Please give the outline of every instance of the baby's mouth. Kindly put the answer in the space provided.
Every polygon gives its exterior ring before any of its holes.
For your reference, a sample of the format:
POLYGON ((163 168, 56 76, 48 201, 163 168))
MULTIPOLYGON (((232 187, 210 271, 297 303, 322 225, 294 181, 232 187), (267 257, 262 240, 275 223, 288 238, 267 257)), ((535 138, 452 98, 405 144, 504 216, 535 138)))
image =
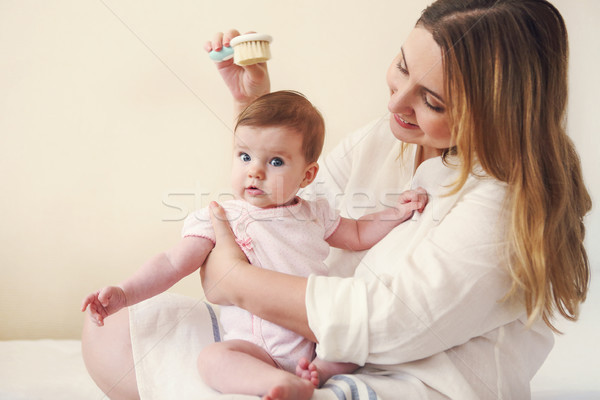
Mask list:
POLYGON ((264 194, 264 192, 259 188, 255 186, 250 186, 245 189, 245 191, 249 194, 255 196, 264 194))

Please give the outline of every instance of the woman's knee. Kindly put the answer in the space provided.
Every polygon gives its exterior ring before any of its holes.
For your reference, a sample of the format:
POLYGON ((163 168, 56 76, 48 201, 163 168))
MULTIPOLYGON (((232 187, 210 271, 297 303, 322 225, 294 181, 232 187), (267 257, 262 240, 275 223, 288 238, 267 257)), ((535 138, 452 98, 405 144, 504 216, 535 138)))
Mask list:
POLYGON ((91 377, 102 391, 112 400, 122 400, 139 399, 133 359, 129 329, 129 316, 126 308, 105 319, 105 325, 101 327, 97 326, 86 316, 82 333, 82 353, 85 365, 91 377))

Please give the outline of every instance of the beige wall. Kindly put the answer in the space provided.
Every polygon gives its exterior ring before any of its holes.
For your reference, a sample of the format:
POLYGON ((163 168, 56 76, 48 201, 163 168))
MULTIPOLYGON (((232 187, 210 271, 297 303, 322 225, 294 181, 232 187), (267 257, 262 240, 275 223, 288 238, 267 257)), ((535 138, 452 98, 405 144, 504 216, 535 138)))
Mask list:
MULTIPOLYGON (((228 191, 228 175, 231 115, 229 96, 201 46, 216 31, 234 27, 273 34, 271 69, 273 89, 294 89, 304 92, 325 114, 328 131, 326 150, 332 147, 343 135, 386 112, 387 94, 384 72, 428 0, 406 0, 326 2, 320 1, 231 1, 224 12, 216 1, 146 2, 140 0, 83 2, 62 0, 47 2, 25 0, 0 2, 0 223, 0 339, 29 338, 77 338, 81 324, 80 299, 90 291, 126 277, 150 256, 178 241, 182 218, 194 208, 228 191)), ((587 179, 598 199, 599 141, 596 101, 600 86, 597 70, 600 51, 597 41, 584 45, 585 37, 597 38, 600 3, 595 0, 555 0, 568 22, 572 40, 572 97, 569 125, 581 152, 587 179)), ((199 279, 192 275, 172 290, 200 297, 199 279)), ((600 226, 597 212, 588 220, 590 235, 598 242, 600 226)), ((592 251, 596 266, 600 256, 592 251)))

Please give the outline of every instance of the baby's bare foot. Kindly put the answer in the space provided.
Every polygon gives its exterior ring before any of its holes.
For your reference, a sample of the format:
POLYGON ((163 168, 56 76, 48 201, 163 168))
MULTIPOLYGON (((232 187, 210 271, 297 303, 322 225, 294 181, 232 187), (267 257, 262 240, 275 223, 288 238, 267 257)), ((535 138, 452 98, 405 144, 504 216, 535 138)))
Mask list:
POLYGON ((311 382, 314 387, 318 388, 320 384, 320 380, 319 373, 317 369, 316 365, 310 362, 306 358, 302 357, 299 361, 296 367, 296 375, 303 379, 311 382))
POLYGON ((309 400, 313 394, 314 386, 309 382, 303 379, 299 379, 295 375, 291 375, 279 384, 273 387, 266 396, 263 397, 262 400, 309 400))

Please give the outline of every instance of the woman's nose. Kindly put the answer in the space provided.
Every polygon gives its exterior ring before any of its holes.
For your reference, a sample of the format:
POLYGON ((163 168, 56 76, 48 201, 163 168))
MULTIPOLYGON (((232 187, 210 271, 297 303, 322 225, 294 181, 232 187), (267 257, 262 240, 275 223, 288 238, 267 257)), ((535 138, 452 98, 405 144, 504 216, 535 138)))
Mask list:
POLYGON ((400 113, 406 115, 412 114, 412 106, 410 102, 410 95, 409 91, 403 88, 399 89, 393 88, 391 90, 390 99, 388 105, 388 110, 392 113, 400 113))

